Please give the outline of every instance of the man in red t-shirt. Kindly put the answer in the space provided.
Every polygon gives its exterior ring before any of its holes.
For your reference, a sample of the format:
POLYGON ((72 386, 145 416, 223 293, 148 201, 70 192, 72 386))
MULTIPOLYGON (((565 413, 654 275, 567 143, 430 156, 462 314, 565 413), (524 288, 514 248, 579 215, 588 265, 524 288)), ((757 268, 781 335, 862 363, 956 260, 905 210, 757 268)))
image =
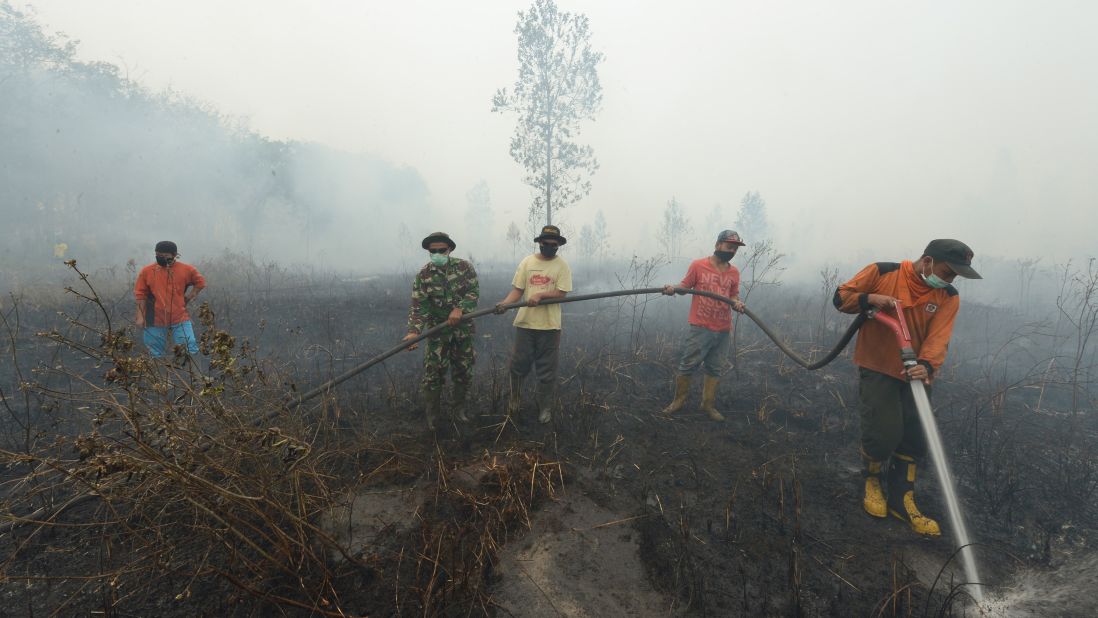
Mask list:
MULTIPOLYGON (((678 412, 685 403, 691 380, 691 375, 699 366, 704 365, 703 394, 701 408, 712 420, 723 421, 725 417, 715 408, 716 390, 725 360, 725 355, 732 326, 731 309, 742 313, 744 306, 739 297, 740 271, 730 263, 740 246, 745 246, 738 233, 732 230, 724 230, 718 236, 713 255, 693 261, 679 287, 713 292, 731 299, 732 305, 700 295, 693 295, 688 319, 689 331, 682 348, 675 384, 675 399, 662 411, 667 414, 678 412)), ((663 287, 663 294, 673 295, 675 286, 668 284, 663 287)))

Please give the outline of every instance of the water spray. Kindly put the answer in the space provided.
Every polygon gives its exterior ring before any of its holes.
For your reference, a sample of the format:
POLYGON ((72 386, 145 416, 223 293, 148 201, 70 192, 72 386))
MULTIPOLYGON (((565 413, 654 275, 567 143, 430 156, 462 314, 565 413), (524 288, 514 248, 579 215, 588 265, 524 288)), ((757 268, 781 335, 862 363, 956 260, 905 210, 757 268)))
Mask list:
MULTIPOLYGON (((971 542, 956 493, 955 485, 945 453, 944 447, 923 382, 919 380, 908 380, 915 404, 926 436, 931 457, 940 477, 955 542, 959 549, 960 557, 970 589, 971 594, 978 604, 983 602, 982 584, 978 575, 975 557, 971 546, 971 542)), ((906 370, 918 364, 902 309, 901 303, 897 300, 894 304, 896 317, 881 313, 879 310, 871 310, 867 316, 890 328, 896 336, 900 347, 901 359, 906 370)))

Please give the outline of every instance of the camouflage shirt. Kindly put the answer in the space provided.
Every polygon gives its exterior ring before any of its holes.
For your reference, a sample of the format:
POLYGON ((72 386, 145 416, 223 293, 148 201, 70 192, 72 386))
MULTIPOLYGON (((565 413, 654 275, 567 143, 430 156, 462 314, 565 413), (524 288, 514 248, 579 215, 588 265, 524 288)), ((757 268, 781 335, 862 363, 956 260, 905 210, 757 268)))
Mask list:
MULTIPOLYGON (((444 322, 453 308, 460 308, 463 313, 469 313, 476 310, 479 294, 479 285, 476 273, 471 263, 461 259, 450 257, 448 263, 441 267, 429 263, 420 270, 414 281, 408 324, 408 332, 417 334, 444 322)), ((465 322, 458 328, 472 330, 472 322, 465 322)))

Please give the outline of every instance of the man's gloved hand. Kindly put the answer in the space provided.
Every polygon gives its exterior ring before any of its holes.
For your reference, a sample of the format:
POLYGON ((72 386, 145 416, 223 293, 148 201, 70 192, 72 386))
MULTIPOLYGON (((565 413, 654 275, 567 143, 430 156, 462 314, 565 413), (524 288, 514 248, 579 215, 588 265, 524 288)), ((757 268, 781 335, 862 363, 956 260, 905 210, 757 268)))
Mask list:
POLYGON ((493 313, 498 314, 504 314, 507 310, 504 305, 501 301, 494 306, 493 313))

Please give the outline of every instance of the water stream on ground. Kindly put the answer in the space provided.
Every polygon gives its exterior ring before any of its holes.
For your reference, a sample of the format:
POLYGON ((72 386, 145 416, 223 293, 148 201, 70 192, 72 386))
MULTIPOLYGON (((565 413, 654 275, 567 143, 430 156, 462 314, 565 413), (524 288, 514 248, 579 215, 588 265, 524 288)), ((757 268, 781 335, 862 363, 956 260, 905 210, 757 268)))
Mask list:
POLYGON ((946 458, 944 448, 924 385, 921 381, 915 380, 910 383, 919 415, 925 431, 932 460, 938 473, 945 497, 947 512, 956 545, 960 550, 959 555, 969 587, 968 591, 978 604, 982 604, 984 597, 971 542, 956 493, 955 483, 946 458))
POLYGON ((1098 599, 1093 592, 1098 589, 1098 554, 1091 554, 1081 558, 1070 558, 1053 570, 1045 571, 1025 570, 1015 574, 1008 585, 1001 590, 989 594, 979 608, 981 615, 992 617, 1016 618, 1058 616, 1098 616, 1098 599))

